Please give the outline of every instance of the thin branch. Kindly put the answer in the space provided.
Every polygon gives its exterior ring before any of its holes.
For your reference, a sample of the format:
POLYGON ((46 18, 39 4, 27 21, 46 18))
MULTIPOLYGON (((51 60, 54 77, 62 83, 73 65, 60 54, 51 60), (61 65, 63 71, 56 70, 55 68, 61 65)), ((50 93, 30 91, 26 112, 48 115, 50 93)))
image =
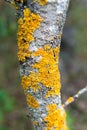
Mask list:
POLYGON ((78 91, 78 93, 71 97, 69 97, 63 105, 63 107, 65 107, 72 103, 78 98, 81 96, 79 95, 81 95, 86 92, 87 92, 87 85, 86 87, 78 91))

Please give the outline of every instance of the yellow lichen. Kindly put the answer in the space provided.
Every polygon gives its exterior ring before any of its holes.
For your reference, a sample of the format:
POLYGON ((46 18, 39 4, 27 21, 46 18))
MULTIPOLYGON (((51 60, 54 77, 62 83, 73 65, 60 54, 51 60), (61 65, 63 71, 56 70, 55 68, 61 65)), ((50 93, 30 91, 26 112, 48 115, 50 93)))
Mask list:
POLYGON ((74 99, 73 97, 69 97, 67 101, 67 103, 71 103, 75 100, 74 99))
POLYGON ((58 67, 58 60, 59 54, 58 56, 60 48, 59 47, 51 48, 50 45, 44 45, 44 48, 38 48, 38 50, 37 51, 32 53, 32 56, 36 57, 41 56, 40 60, 34 64, 31 64, 31 67, 38 70, 36 71, 38 72, 30 72, 29 76, 23 76, 22 79, 22 85, 25 91, 26 90, 29 88, 33 90, 35 93, 37 90, 41 90, 40 89, 39 83, 42 83, 42 85, 48 88, 48 91, 46 95, 44 96, 47 97, 56 95, 60 95, 60 90, 61 86, 60 81, 60 75, 58 67))
POLYGON ((66 116, 65 111, 61 108, 57 108, 57 104, 49 104, 47 107, 48 111, 48 115, 44 118, 44 122, 46 122, 46 124, 47 128, 44 130, 53 130, 51 129, 55 128, 55 130, 68 130, 67 125, 66 127, 66 123, 65 119, 66 121, 66 116))
POLYGON ((22 79, 22 84, 23 88, 25 91, 29 88, 33 90, 35 92, 36 92, 38 88, 39 91, 40 87, 39 84, 39 80, 36 73, 32 72, 31 72, 29 76, 23 76, 22 79))
POLYGON ((49 96, 60 95, 60 90, 61 86, 60 81, 60 75, 58 67, 58 57, 60 56, 58 56, 60 48, 59 47, 51 48, 50 45, 45 45, 43 50, 43 48, 39 48, 38 51, 32 53, 34 54, 31 54, 35 57, 39 56, 43 57, 39 60, 40 61, 32 65, 32 67, 38 69, 38 73, 36 74, 36 78, 37 77, 39 82, 43 84, 43 86, 48 87, 49 90, 48 91, 46 95, 47 98, 49 96))
POLYGON ((34 39, 33 34, 35 30, 39 27, 42 20, 40 16, 38 15, 40 14, 35 14, 31 12, 28 8, 25 8, 23 14, 24 12, 24 18, 19 18, 18 23, 18 57, 19 61, 20 61, 24 62, 26 58, 31 56, 31 52, 29 50, 29 45, 34 39))
POLYGON ((30 94, 28 93, 26 98, 27 102, 27 104, 33 108, 38 108, 39 107, 39 103, 38 103, 37 99, 30 94))
POLYGON ((39 4, 42 5, 46 5, 48 2, 48 0, 38 0, 39 4))

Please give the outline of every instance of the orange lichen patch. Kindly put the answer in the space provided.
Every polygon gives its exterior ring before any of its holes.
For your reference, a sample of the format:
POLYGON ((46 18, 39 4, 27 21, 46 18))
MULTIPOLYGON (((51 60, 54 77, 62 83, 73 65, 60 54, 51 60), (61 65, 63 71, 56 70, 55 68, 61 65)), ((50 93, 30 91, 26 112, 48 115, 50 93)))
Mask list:
POLYGON ((27 89, 30 88, 31 89, 35 92, 40 89, 39 83, 39 79, 37 78, 37 74, 33 72, 31 72, 29 76, 23 76, 22 79, 22 84, 23 88, 25 91, 25 93, 27 89))
POLYGON ((47 107, 48 111, 48 115, 44 118, 44 122, 46 122, 46 124, 47 128, 44 130, 53 130, 51 129, 55 128, 55 130, 68 130, 67 126, 66 125, 66 115, 64 110, 60 108, 57 108, 57 104, 49 104, 47 107))
POLYGON ((38 0, 39 4, 42 5, 42 6, 47 4, 48 2, 48 0, 38 0))
POLYGON ((39 107, 39 103, 38 103, 37 99, 30 94, 27 94, 27 98, 26 96, 27 100, 27 104, 33 108, 38 108, 39 107))
POLYGON ((69 97, 67 101, 67 103, 71 103, 75 100, 74 99, 73 97, 69 97))
POLYGON ((40 56, 42 57, 38 62, 32 65, 32 67, 38 69, 38 73, 36 75, 38 79, 38 81, 44 85, 44 86, 49 88, 49 90, 46 95, 47 98, 49 96, 60 95, 60 90, 61 86, 60 81, 60 75, 58 67, 58 60, 59 54, 58 56, 60 48, 59 47, 51 48, 50 45, 45 45, 44 48, 39 48, 38 51, 32 53, 34 54, 31 54, 35 57, 40 56))
POLYGON ((57 107, 57 106, 54 102, 53 104, 49 104, 47 107, 49 111, 50 112, 54 112, 57 107))
POLYGON ((27 90, 29 86, 29 78, 27 76, 23 76, 22 79, 22 85, 24 90, 27 90))
POLYGON ((39 27, 42 20, 39 14, 35 14, 31 12, 28 8, 25 8, 23 14, 24 12, 24 18, 19 18, 18 23, 18 57, 19 61, 20 61, 24 62, 26 58, 31 56, 31 52, 29 50, 29 45, 34 39, 33 34, 35 30, 39 27))
POLYGON ((31 67, 38 70, 36 71, 38 72, 32 72, 34 71, 30 72, 31 73, 27 76, 23 76, 22 79, 22 85, 24 90, 27 91, 28 89, 29 88, 33 90, 35 93, 36 91, 41 89, 39 85, 41 82, 41 84, 49 89, 45 96, 46 98, 50 96, 59 95, 60 95, 60 90, 61 86, 60 81, 60 75, 58 67, 58 60, 59 54, 58 56, 60 48, 59 47, 51 48, 50 45, 44 45, 44 48, 38 48, 38 50, 37 51, 32 53, 32 56, 37 57, 41 56, 41 57, 38 62, 34 63, 36 64, 31 64, 31 67))

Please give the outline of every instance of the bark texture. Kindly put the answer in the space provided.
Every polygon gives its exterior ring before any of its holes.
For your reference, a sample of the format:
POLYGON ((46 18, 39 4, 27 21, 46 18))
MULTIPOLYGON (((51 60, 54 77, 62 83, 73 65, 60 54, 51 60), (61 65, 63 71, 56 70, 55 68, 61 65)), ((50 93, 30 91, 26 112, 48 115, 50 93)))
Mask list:
POLYGON ((17 10, 18 20, 18 57, 20 64, 20 72, 22 79, 22 85, 25 93, 29 111, 29 116, 32 121, 34 130, 68 130, 66 123, 66 114, 61 102, 61 96, 60 89, 61 91, 60 75, 58 67, 58 63, 60 47, 61 38, 64 24, 65 23, 66 15, 69 3, 69 0, 12 0, 14 1, 6 0, 11 3, 15 6, 17 10))

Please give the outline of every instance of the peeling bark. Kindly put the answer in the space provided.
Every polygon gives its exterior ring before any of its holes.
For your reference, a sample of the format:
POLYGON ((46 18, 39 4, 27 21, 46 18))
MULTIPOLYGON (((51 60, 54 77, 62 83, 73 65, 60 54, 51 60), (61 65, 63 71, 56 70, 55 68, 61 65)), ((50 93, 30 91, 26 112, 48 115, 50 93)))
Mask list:
POLYGON ((33 126, 34 130, 68 130, 66 123, 66 114, 61 102, 61 96, 60 89, 61 91, 60 75, 58 67, 58 62, 59 54, 61 39, 64 23, 65 23, 66 15, 69 3, 69 0, 34 0, 17 0, 9 1, 11 0, 7 0, 5 1, 9 2, 15 6, 17 10, 18 20, 18 57, 20 64, 20 74, 22 78, 22 85, 25 93, 29 111, 29 116, 33 124, 33 126))

